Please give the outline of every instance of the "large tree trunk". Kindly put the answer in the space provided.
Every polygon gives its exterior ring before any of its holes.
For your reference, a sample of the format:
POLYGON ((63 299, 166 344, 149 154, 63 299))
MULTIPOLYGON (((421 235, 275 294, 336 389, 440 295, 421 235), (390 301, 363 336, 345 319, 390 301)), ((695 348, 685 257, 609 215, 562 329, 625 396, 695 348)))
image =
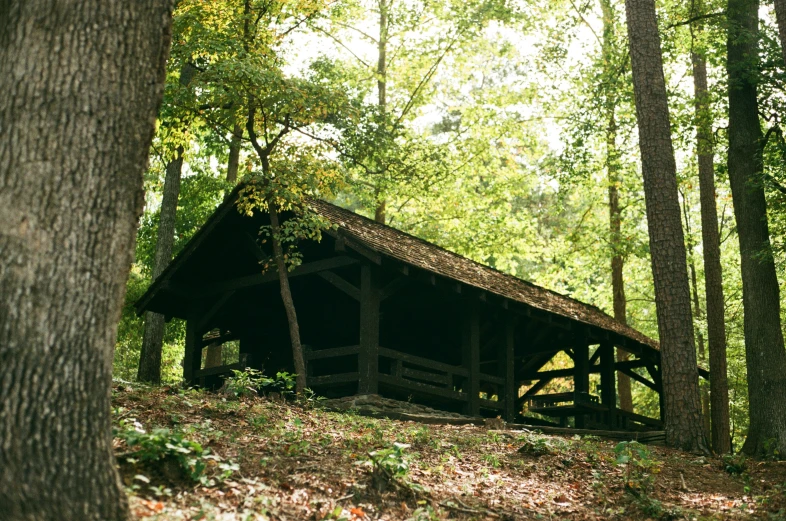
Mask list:
POLYGON ((0 226, 0 388, 0 518, 16 520, 124 520, 127 516, 127 504, 115 466, 110 425, 110 389, 113 351, 138 220, 143 206, 142 176, 154 130, 155 115, 161 98, 171 30, 171 2, 120 2, 116 0, 58 2, 8 1, 0 6, 0 226))
MULTIPOLYGON (((179 146, 176 151, 176 157, 167 164, 156 241, 156 246, 152 274, 153 281, 162 273, 170 261, 172 256, 177 211, 183 162, 184 147, 179 146)), ((139 381, 156 384, 160 384, 162 353, 165 325, 165 317, 160 314, 147 311, 144 315, 145 324, 137 377, 139 381)))
MULTIPOLYGON (((619 187, 621 183, 617 142, 616 104, 618 93, 611 87, 618 84, 616 76, 620 72, 613 70, 615 48, 614 27, 616 17, 610 0, 600 0, 603 22, 602 56, 603 62, 603 74, 608 85, 606 93, 606 165, 608 186, 610 247, 612 252, 611 265, 613 306, 614 318, 623 324, 627 324, 626 301, 624 282, 624 260, 621 230, 621 212, 619 200, 619 187)), ((623 410, 632 412, 633 408, 630 378, 624 373, 617 371, 617 386, 619 398, 619 407, 623 410)), ((618 348, 615 360, 622 362, 628 360, 629 353, 618 348)))
MULTIPOLYGON (((386 94, 387 82, 387 53, 388 31, 388 12, 390 0, 378 0, 379 16, 379 30, 378 47, 377 76, 378 98, 377 102, 380 114, 380 118, 384 116, 387 110, 387 98, 386 94)), ((375 221, 380 223, 385 224, 386 220, 386 201, 384 195, 380 194, 379 189, 375 195, 375 221)))
POLYGON ((280 233, 280 226, 278 213, 271 202, 269 206, 269 212, 271 223, 271 232, 274 255, 280 282, 280 290, 288 321, 295 369, 296 373, 296 394, 301 395, 306 386, 306 371, 296 312, 290 288, 287 269, 281 244, 278 238, 280 233))
POLYGON ((705 279, 707 328, 710 374, 710 405, 712 449, 717 453, 723 454, 731 452, 731 444, 727 372, 724 294, 723 294, 720 246, 716 201, 712 124, 709 94, 707 83, 706 61, 703 54, 691 51, 693 70, 696 126, 697 153, 699 176, 702 239, 705 279))
POLYGON ((666 440, 668 445, 686 450, 707 452, 707 444, 701 424, 701 408, 684 239, 681 221, 676 178, 676 168, 671 137, 667 97, 654 0, 626 0, 626 11, 642 165, 662 363, 666 440))
POLYGON ((757 56, 758 42, 758 0, 730 0, 728 4, 729 31, 727 44, 728 54, 727 66, 729 79, 729 136, 728 169, 740 248, 743 292, 744 328, 748 380, 750 427, 743 451, 754 456, 777 448, 781 454, 786 454, 786 354, 781 326, 779 288, 770 242, 766 210, 766 201, 762 181, 762 135, 758 113, 755 68, 757 64, 751 57, 757 56))

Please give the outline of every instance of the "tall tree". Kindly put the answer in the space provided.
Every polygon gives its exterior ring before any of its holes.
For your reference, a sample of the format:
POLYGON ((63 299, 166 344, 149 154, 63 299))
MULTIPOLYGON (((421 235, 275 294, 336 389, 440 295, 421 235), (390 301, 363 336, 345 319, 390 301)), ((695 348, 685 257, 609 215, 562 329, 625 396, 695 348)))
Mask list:
POLYGON ((707 442, 702 428, 699 390, 684 237, 681 222, 676 175, 676 166, 672 144, 667 96, 657 19, 654 0, 626 0, 626 13, 643 175, 662 364, 662 377, 665 399, 665 427, 667 444, 684 450, 707 451, 707 442))
MULTIPOLYGON (((155 280, 164 270, 171 260, 174 241, 176 216, 183 163, 184 146, 178 146, 175 152, 175 157, 167 163, 156 240, 155 253, 151 278, 155 280)), ((139 381, 159 384, 161 380, 161 363, 165 323, 164 315, 148 311, 144 315, 145 325, 137 375, 139 381)))
MULTIPOLYGON (((723 288, 719 232, 716 199, 712 123, 712 117, 707 79, 707 66, 704 50, 697 43, 704 31, 700 21, 691 26, 691 58, 693 70, 695 123, 696 129, 696 149, 698 165, 702 238, 705 283, 707 328, 710 374, 710 408, 712 449, 717 453, 727 453, 731 451, 731 443, 729 409, 729 395, 727 373, 725 318, 724 312, 725 304, 723 288)), ((695 1, 691 18, 696 18, 702 14, 702 2, 695 1)), ((701 309, 697 299, 696 306, 697 312, 701 309)), ((691 274, 695 280, 695 267, 691 274)))
MULTIPOLYGON (((163 121, 160 128, 170 141, 175 141, 173 157, 169 160, 166 166, 151 275, 154 280, 162 273, 171 260, 175 238, 175 228, 183 164, 184 140, 182 122, 189 119, 178 113, 179 98, 188 94, 188 87, 198 70, 190 63, 185 61, 177 70, 177 76, 174 81, 168 83, 165 93, 163 108, 159 117, 163 121)), ((144 330, 137 375, 139 381, 157 384, 161 382, 161 364, 165 327, 165 316, 149 311, 144 314, 144 330)), ((170 61, 170 69, 173 61, 178 61, 174 59, 170 61)))
POLYGON ((744 330, 748 384, 750 424, 743 451, 756 456, 775 449, 786 455, 786 351, 781 327, 779 286, 770 242, 765 194, 762 182, 763 165, 762 161, 763 139, 758 112, 757 87, 757 56, 759 36, 758 0, 729 0, 727 12, 729 27, 727 43, 727 67, 729 91, 729 135, 728 169, 740 248, 744 320, 744 330))
POLYGON ((73 519, 110 521, 127 519, 127 505, 112 453, 110 421, 110 387, 113 349, 143 196, 142 179, 162 91, 171 31, 171 1, 132 2, 83 0, 65 3, 44 1, 4 2, 0 8, 0 117, 0 252, 0 445, 0 503, 4 519, 49 520, 73 519))
MULTIPOLYGON (((620 207, 619 192, 621 177, 617 133, 616 109, 618 92, 614 87, 619 84, 618 77, 622 75, 614 58, 617 44, 615 24, 617 20, 611 0, 600 0, 603 28, 601 45, 602 64, 605 89, 606 149, 606 168, 608 187, 609 229, 610 245, 612 253, 611 264, 613 309, 614 318, 623 324, 627 324, 627 304, 624 280, 624 250, 621 231, 622 212, 620 207)), ((617 372, 617 385, 619 400, 619 408, 632 413, 633 409, 630 378, 621 372, 617 372)), ((629 353, 618 348, 615 359, 621 362, 628 360, 629 353)))

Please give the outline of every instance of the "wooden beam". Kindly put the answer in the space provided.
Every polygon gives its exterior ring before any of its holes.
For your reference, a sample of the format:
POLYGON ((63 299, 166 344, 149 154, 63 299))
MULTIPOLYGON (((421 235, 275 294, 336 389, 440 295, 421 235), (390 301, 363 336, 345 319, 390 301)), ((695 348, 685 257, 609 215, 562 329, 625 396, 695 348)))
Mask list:
POLYGON ((250 233, 246 232, 241 234, 240 240, 244 245, 248 251, 252 254, 259 263, 263 262, 271 258, 259 245, 256 239, 253 238, 250 233))
MULTIPOLYGON (((580 333, 576 336, 574 350, 574 391, 576 394, 589 392, 589 347, 586 335, 580 333)), ((585 418, 584 414, 575 414, 575 424, 576 428, 584 428, 585 418)))
POLYGON ((616 426, 616 416, 615 412, 617 404, 615 358, 615 352, 613 344, 607 340, 599 346, 596 353, 599 354, 601 370, 601 403, 608 408, 607 419, 607 425, 612 431, 616 426))
POLYGON ((335 247, 336 251, 345 251, 349 248, 364 257, 368 260, 377 265, 380 265, 382 260, 382 256, 372 249, 335 230, 325 230, 324 233, 332 237, 336 240, 335 247))
POLYGON ((596 364, 602 353, 601 347, 599 346, 598 346, 591 357, 590 356, 589 365, 591 366, 596 364))
POLYGON ((333 348, 309 351, 305 353, 305 357, 308 361, 334 357, 354 355, 359 353, 360 349, 358 345, 353 346, 348 346, 333 348))
MULTIPOLYGON (((195 299, 203 298, 233 290, 246 289, 259 285, 278 280, 278 275, 276 271, 272 269, 264 273, 255 274, 217 282, 205 285, 205 286, 189 293, 190 297, 195 299)), ((358 260, 345 256, 341 256, 303 264, 297 267, 288 274, 289 278, 307 275, 351 265, 357 264, 358 260)))
POLYGON ((468 307, 465 312, 466 316, 462 338, 462 364, 469 373, 467 392, 469 398, 468 409, 468 414, 476 417, 479 413, 480 355, 480 317, 478 306, 473 302, 469 302, 468 307))
POLYGON ((479 399, 479 406, 487 409, 491 409, 498 410, 504 413, 504 402, 500 400, 496 401, 488 399, 479 399))
POLYGON ((377 267, 365 263, 361 267, 360 308, 360 331, 359 344, 360 348, 358 362, 359 381, 358 392, 362 394, 378 394, 378 374, 380 313, 379 312, 380 306, 377 267))
POLYGON ((468 401, 468 393, 437 387, 432 385, 411 380, 407 380, 383 373, 379 375, 379 383, 402 390, 440 397, 452 399, 464 402, 468 401))
POLYGON ((235 291, 229 291, 220 297, 200 319, 197 325, 197 330, 205 330, 211 320, 235 294, 235 291))
POLYGON ((382 288, 380 294, 380 300, 382 301, 388 298, 396 293, 405 287, 409 284, 409 279, 404 276, 395 279, 382 288))
POLYGON ((326 281, 355 300, 360 301, 360 289, 355 286, 336 274, 330 271, 323 271, 318 273, 319 276, 326 281))
POLYGON ((354 382, 358 380, 359 376, 358 372, 347 372, 349 373, 344 373, 313 377, 308 377, 307 382, 309 387, 329 385, 333 384, 354 382))
POLYGON ((652 389, 658 393, 658 389, 655 383, 652 382, 643 377, 631 369, 627 368, 628 367, 624 367, 619 370, 633 379, 652 389))
POLYGON ((400 372, 397 372, 399 376, 411 379, 420 380, 433 383, 438 383, 447 388, 452 388, 452 375, 448 374, 441 374, 424 371, 403 367, 402 367, 400 372))
POLYGON ((201 369, 201 347, 202 349, 201 335, 198 331, 197 326, 198 318, 194 316, 187 319, 186 324, 185 351, 183 365, 183 379, 187 385, 192 385, 195 379, 195 374, 201 369))
POLYGON ((649 364, 647 361, 639 359, 635 359, 633 360, 629 360, 621 362, 616 362, 614 367, 618 370, 638 368, 645 367, 649 364))
POLYGON ((423 367, 442 371, 457 375, 465 378, 469 376, 469 372, 465 367, 452 365, 408 354, 387 348, 379 347, 378 352, 380 356, 391 359, 398 360, 415 365, 419 365, 423 367))
POLYGON ((220 366, 211 367, 204 369, 199 370, 194 373, 194 378, 199 378, 226 373, 227 374, 231 373, 232 370, 241 370, 245 369, 244 365, 239 362, 237 363, 220 366))
POLYGON ((534 384, 531 388, 527 390, 523 396, 518 401, 523 402, 534 396, 548 384, 552 380, 548 378, 544 378, 534 384))
POLYGON ((506 332, 504 346, 504 376, 505 380, 504 391, 504 402, 505 406, 504 413, 504 419, 511 424, 516 418, 515 395, 515 378, 514 374, 515 364, 514 358, 515 338, 515 323, 513 317, 507 317, 506 322, 506 332))

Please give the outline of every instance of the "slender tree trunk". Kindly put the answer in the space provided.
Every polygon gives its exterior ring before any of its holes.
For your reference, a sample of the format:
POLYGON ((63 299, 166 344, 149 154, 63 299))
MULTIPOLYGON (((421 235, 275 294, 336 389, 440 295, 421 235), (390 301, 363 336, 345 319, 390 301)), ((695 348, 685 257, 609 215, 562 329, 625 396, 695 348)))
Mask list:
POLYGON ((273 249, 280 282, 280 290, 289 325, 291 343, 295 370, 297 374, 296 381, 296 391, 299 396, 306 387, 306 371, 303 352, 301 343, 297 316, 290 288, 287 269, 281 244, 279 240, 280 232, 280 226, 278 212, 271 203, 269 209, 273 249))
POLYGON ((707 452, 707 445, 701 422, 701 408, 684 239, 681 222, 676 177, 676 167, 671 137, 667 96, 654 0, 626 0, 629 42, 644 184, 661 354, 664 397, 666 441, 668 445, 686 450, 707 452))
MULTIPOLYGON (((611 247, 613 252, 611 262, 613 302, 614 319, 627 325, 626 300, 624 281, 624 258, 622 253, 621 226, 621 212, 619 202, 619 174, 617 166, 618 153, 616 147, 616 124, 612 110, 607 131, 607 164, 610 228, 611 247)), ((633 412, 633 408, 630 377, 617 371, 617 382, 619 398, 619 406, 622 410, 633 412)), ((621 362, 629 360, 629 352, 619 349, 616 353, 616 360, 621 362)))
MULTIPOLYGON (((378 0, 379 16, 379 28, 377 73, 378 96, 378 105, 380 116, 383 120, 387 110, 387 99, 386 95, 387 79, 387 60, 388 22, 388 12, 390 0, 378 0)), ((378 189, 375 195, 375 221, 384 224, 386 221, 386 201, 384 196, 378 189)))
POLYGON ((235 124, 230 142, 228 163, 227 168, 226 180, 231 183, 236 183, 237 179, 241 146, 241 142, 243 133, 243 127, 239 124, 235 124))
MULTIPOLYGON (((691 224, 689 210, 688 195, 684 194, 682 203, 685 223, 685 228, 688 251, 689 271, 694 310, 694 317, 697 321, 701 319, 703 313, 700 300, 697 281, 696 265, 693 253, 695 246, 691 224)), ((700 390, 704 431, 708 439, 710 439, 711 433, 710 395, 708 386, 704 384, 700 380, 700 390)), ((703 334, 700 328, 696 326, 696 336, 699 361, 706 362, 706 354, 704 338, 703 334)))
MULTIPOLYGON (((697 146, 703 255, 704 261, 708 346, 709 353, 712 449, 717 453, 722 454, 731 452, 731 444, 726 349, 725 314, 720 246, 716 201, 712 123, 707 77, 706 61, 703 54, 691 51, 693 69, 697 146)), ((702 30, 697 26, 696 31, 702 30)))
POLYGON ((758 41, 758 0, 730 0, 728 4, 729 31, 727 44, 728 54, 727 66, 729 81, 729 136, 728 169, 740 248, 743 292, 744 329, 748 378, 750 425, 743 451, 752 455, 762 454, 768 450, 778 449, 782 455, 786 453, 786 352, 781 328, 779 287, 770 242, 766 210, 766 201, 762 181, 762 135, 758 113, 756 76, 758 41))
MULTIPOLYGON (((153 281, 162 273, 171 260, 174 241, 177 208, 179 196, 184 152, 183 146, 179 146, 176 151, 176 157, 167 164, 156 241, 156 246, 152 274, 153 281)), ((165 317, 160 314, 147 311, 144 315, 145 324, 137 377, 138 381, 160 384, 162 353, 165 325, 165 317)))
POLYGON ((161 98, 171 31, 171 2, 72 1, 67 4, 31 0, 4 2, 0 8, 0 165, 0 425, 0 518, 12 520, 62 520, 111 521, 127 519, 127 503, 114 462, 111 431, 110 390, 113 352, 138 221, 143 205, 142 176, 154 130, 155 115, 161 98))
MULTIPOLYGON (((626 300, 624 281, 624 260, 621 230, 621 212, 619 200, 619 187, 621 183, 619 167, 619 153, 616 142, 617 136, 616 110, 617 92, 610 86, 617 85, 616 79, 617 71, 613 70, 613 58, 615 51, 614 25, 616 17, 610 0, 601 0, 600 4, 603 18, 603 37, 602 44, 603 74, 609 87, 606 93, 607 126, 606 131, 606 164, 608 188, 610 232, 612 288, 614 319, 627 325, 626 300)), ((617 371, 617 386, 619 398, 619 407, 623 410, 632 412, 633 408, 630 378, 623 373, 617 371)), ((616 360, 621 362, 629 359, 629 353, 619 348, 616 353, 616 360)))

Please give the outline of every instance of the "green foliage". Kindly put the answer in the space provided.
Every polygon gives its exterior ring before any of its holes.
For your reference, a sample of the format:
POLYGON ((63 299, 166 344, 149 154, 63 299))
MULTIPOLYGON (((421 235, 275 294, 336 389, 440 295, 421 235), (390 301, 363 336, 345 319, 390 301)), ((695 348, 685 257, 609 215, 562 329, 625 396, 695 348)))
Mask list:
POLYGON ((233 376, 228 377, 224 383, 224 389, 230 393, 237 397, 245 397, 254 395, 260 393, 267 393, 276 392, 286 397, 293 396, 296 383, 296 375, 288 372, 277 372, 275 378, 267 377, 261 371, 251 368, 246 368, 243 370, 232 370, 233 376))
POLYGON ((741 453, 737 454, 725 454, 722 458, 724 470, 731 475, 742 475, 747 472, 748 464, 747 459, 744 454, 741 453))
POLYGON ((381 471, 391 478, 396 479, 403 479, 408 475, 410 463, 410 456, 404 452, 411 445, 394 442, 392 446, 387 447, 373 451, 369 453, 369 460, 372 464, 375 470, 381 471))
POLYGON ((626 491, 637 497, 645 497, 650 493, 654 482, 654 476, 660 469, 660 463, 651 457, 651 453, 647 447, 636 441, 623 441, 616 445, 614 450, 617 464, 625 468, 624 479, 625 479, 624 486, 626 491))
POLYGON ((212 455, 198 443, 185 438, 183 433, 165 428, 156 428, 149 432, 143 429, 138 422, 131 420, 131 424, 127 421, 121 420, 114 433, 115 437, 123 440, 131 451, 125 458, 127 462, 164 463, 168 461, 176 462, 184 477, 200 483, 206 486, 212 486, 230 477, 239 468, 236 464, 229 462, 223 462, 219 457, 212 455), (217 462, 219 473, 210 477, 205 474, 210 460, 217 462))
POLYGON ((359 463, 371 466, 372 481, 379 492, 383 492, 388 488, 392 486, 401 488, 415 494, 422 492, 423 488, 409 479, 409 471, 412 457, 406 451, 411 445, 395 442, 393 444, 368 453, 369 459, 359 463))

